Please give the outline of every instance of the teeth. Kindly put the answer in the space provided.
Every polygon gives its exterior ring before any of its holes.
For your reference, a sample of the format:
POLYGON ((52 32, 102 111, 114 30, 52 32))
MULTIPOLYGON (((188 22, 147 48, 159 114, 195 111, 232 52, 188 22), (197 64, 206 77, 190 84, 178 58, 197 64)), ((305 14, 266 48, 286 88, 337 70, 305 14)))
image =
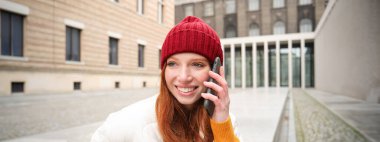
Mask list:
POLYGON ((178 90, 185 93, 189 92, 194 90, 194 88, 182 88, 178 87, 178 90))

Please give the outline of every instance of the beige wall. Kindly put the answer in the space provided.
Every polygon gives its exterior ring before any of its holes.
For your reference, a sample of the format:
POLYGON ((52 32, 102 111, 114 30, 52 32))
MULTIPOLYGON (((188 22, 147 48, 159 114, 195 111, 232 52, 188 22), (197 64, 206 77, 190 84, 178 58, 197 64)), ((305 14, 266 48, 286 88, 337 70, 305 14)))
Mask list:
POLYGON ((156 82, 159 78, 160 69, 159 66, 159 50, 163 42, 167 32, 174 26, 174 0, 164 0, 164 21, 161 25, 157 19, 157 1, 145 1, 145 11, 143 16, 136 12, 136 1, 121 1, 117 3, 110 0, 93 1, 87 0, 77 1, 55 0, 32 1, 28 0, 12 0, 11 2, 25 6, 30 9, 29 15, 26 15, 24 19, 24 58, 15 60, 4 57, 0 57, 0 95, 10 95, 10 81, 17 80, 21 80, 25 81, 25 86, 26 94, 31 94, 43 92, 55 93, 72 91, 72 80, 79 79, 76 77, 80 76, 84 90, 108 89, 112 89, 113 85, 110 86, 103 84, 104 80, 110 80, 119 79, 123 88, 136 87, 141 87, 140 82, 135 80, 146 80, 149 86, 158 86, 156 82), (68 63, 65 58, 66 46, 66 37, 65 28, 67 19, 84 25, 80 35, 81 41, 80 57, 81 61, 78 63, 68 63), (109 42, 110 32, 120 35, 118 46, 118 66, 109 65, 109 42), (138 68, 138 43, 145 43, 144 68, 138 68), (45 88, 41 88, 38 86, 53 84, 57 84, 57 80, 59 82, 57 88, 51 87, 48 92, 45 88), (61 78, 58 80, 48 78, 61 78), (38 78, 44 79, 39 82, 38 78))
POLYGON ((315 40, 315 74, 316 88, 322 90, 328 91, 365 100, 370 97, 369 101, 379 102, 380 90, 380 8, 380 1, 376 0, 368 0, 364 1, 352 0, 337 0, 334 6, 323 23, 319 31, 316 31, 317 34, 315 40))

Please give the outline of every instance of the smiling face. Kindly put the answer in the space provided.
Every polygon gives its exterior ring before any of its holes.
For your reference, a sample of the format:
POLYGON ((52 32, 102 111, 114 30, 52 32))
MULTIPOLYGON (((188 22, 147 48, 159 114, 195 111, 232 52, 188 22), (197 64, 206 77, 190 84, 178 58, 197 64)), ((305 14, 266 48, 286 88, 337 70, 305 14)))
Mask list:
POLYGON ((169 90, 177 100, 187 108, 190 109, 192 108, 194 103, 201 98, 201 93, 205 92, 206 88, 203 84, 203 82, 208 80, 209 76, 207 71, 210 71, 210 66, 208 60, 204 57, 198 54, 192 53, 178 53, 180 54, 175 54, 169 57, 166 62, 165 74, 165 78, 167 86, 169 90))

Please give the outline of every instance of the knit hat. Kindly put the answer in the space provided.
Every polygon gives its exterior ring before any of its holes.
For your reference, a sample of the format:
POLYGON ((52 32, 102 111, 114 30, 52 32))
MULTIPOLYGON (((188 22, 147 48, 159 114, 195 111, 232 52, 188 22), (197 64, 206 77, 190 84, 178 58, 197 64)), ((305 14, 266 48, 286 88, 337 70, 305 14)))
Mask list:
POLYGON ((193 16, 189 16, 184 18, 181 22, 171 29, 171 30, 167 35, 162 47, 161 54, 161 70, 168 57, 177 53, 183 53, 187 52, 196 53, 201 55, 207 58, 211 65, 214 61, 216 57, 220 57, 222 64, 223 62, 223 52, 221 47, 220 40, 216 32, 209 26, 205 22, 198 18, 193 16))

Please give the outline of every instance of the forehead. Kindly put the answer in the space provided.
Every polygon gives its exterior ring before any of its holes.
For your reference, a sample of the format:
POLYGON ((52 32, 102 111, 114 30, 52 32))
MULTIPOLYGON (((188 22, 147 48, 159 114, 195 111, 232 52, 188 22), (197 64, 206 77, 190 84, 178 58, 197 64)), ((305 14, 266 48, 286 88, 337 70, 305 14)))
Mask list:
POLYGON ((170 59, 177 60, 199 60, 208 61, 207 58, 206 58, 203 56, 199 54, 193 53, 189 53, 185 52, 187 53, 178 53, 173 55, 168 58, 169 61, 170 59))

